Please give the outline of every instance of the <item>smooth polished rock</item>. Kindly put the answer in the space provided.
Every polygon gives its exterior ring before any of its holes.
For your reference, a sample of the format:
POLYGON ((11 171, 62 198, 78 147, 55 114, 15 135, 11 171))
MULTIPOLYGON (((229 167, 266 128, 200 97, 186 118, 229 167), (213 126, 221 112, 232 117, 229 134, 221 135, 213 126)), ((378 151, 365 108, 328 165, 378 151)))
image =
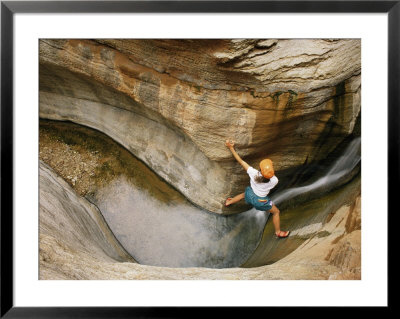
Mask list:
MULTIPOLYGON (((111 231, 97 207, 75 193, 73 189, 47 165, 40 160, 39 172, 40 182, 40 195, 39 205, 40 223, 39 228, 40 242, 40 278, 44 279, 53 272, 62 277, 67 276, 64 272, 64 264, 79 262, 81 254, 91 256, 92 260, 100 262, 136 262, 120 244, 111 231)), ((84 278, 90 274, 90 270, 81 274, 77 271, 73 277, 84 278)), ((94 262, 90 267, 96 267, 94 262)))
MULTIPOLYGON (((103 133, 71 123, 40 120, 40 130, 39 157, 70 185, 75 192, 97 207, 101 215, 118 241, 135 260, 141 264, 168 267, 191 267, 226 268, 240 266, 250 257, 259 243, 269 214, 252 210, 228 216, 211 213, 192 204, 139 160, 103 133)), ((78 215, 73 196, 70 205, 67 200, 59 202, 65 209, 72 210, 78 215)), ((52 180, 46 175, 41 173, 41 179, 49 184, 52 180)), ((53 187, 54 196, 61 197, 59 187, 53 187)), ((42 205, 46 204, 45 197, 42 205)))
POLYGON ((200 267, 177 268, 140 265, 128 256, 104 224, 97 209, 85 199, 75 194, 71 187, 41 162, 40 167, 40 257, 39 278, 43 280, 69 280, 73 279, 92 280, 216 280, 272 280, 281 279, 286 280, 361 279, 361 254, 360 244, 361 234, 358 223, 353 222, 359 220, 361 204, 360 197, 329 215, 315 235, 298 247, 295 251, 271 265, 249 268, 233 268, 215 269, 200 267))

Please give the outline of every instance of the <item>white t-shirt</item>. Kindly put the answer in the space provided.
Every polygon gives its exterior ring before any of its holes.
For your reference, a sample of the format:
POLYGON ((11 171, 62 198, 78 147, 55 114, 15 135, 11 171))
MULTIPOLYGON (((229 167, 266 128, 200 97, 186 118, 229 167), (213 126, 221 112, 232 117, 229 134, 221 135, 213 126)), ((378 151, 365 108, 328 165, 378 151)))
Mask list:
POLYGON ((272 177, 268 183, 258 183, 255 181, 255 177, 258 176, 262 176, 260 172, 252 167, 250 166, 247 171, 248 174, 250 178, 250 184, 253 191, 257 196, 264 197, 268 195, 271 189, 275 187, 276 186, 278 182, 278 178, 275 176, 272 177))

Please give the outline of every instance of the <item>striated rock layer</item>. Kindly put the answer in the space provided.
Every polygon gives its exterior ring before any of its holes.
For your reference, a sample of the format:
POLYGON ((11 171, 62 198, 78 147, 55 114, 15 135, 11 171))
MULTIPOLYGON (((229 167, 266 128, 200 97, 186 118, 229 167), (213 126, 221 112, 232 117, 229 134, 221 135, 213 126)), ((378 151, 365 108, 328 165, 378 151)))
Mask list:
POLYGON ((277 279, 361 279, 361 231, 360 208, 361 200, 359 195, 350 205, 345 205, 328 216, 321 228, 292 253, 270 265, 251 268, 234 268, 216 269, 196 267, 180 268, 147 266, 136 263, 126 252, 108 229, 97 209, 85 199, 77 195, 72 188, 45 164, 40 161, 40 262, 39 273, 40 279, 58 280, 63 279, 91 279, 95 280, 116 279, 135 279, 166 280, 171 279, 212 280, 216 279, 229 280, 242 279, 246 280, 277 279))
POLYGON ((245 210, 241 205, 225 209, 222 202, 228 196, 242 191, 249 180, 224 145, 225 138, 235 139, 238 153, 254 167, 266 155, 274 161, 278 176, 283 181, 288 170, 323 159, 353 131, 360 118, 361 63, 360 52, 361 40, 184 40, 53 40, 40 40, 40 118, 68 120, 100 130, 124 146, 195 204, 211 212, 226 214, 245 210))

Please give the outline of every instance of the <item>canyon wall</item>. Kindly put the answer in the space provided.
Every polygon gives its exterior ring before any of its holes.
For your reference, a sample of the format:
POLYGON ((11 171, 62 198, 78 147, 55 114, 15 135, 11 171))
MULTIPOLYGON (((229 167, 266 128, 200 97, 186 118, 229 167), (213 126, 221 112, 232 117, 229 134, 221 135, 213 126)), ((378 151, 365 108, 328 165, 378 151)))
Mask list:
POLYGON ((104 132, 141 160, 194 204, 214 213, 227 214, 247 210, 246 205, 225 208, 223 204, 226 197, 242 192, 249 179, 224 145, 225 138, 235 140, 238 153, 251 165, 257 167, 259 161, 267 155, 274 161, 278 177, 283 181, 286 177, 285 172, 322 159, 352 133, 360 119, 361 71, 361 40, 289 40, 110 40, 68 40, 42 39, 40 45, 40 118, 72 121, 104 132))

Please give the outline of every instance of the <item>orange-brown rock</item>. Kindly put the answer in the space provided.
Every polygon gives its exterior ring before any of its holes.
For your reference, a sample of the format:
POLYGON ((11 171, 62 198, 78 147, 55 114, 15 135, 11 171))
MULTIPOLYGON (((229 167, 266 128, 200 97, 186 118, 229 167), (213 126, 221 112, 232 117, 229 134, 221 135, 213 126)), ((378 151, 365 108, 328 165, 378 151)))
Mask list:
POLYGON ((49 119, 68 120, 103 131, 128 149, 194 203, 212 212, 221 213, 235 212, 222 207, 226 196, 242 191, 249 180, 224 145, 225 138, 235 139, 238 153, 254 167, 266 154, 274 161, 277 172, 322 159, 353 131, 360 114, 361 75, 360 40, 191 40, 60 40, 42 39, 40 43, 40 117, 49 119))

